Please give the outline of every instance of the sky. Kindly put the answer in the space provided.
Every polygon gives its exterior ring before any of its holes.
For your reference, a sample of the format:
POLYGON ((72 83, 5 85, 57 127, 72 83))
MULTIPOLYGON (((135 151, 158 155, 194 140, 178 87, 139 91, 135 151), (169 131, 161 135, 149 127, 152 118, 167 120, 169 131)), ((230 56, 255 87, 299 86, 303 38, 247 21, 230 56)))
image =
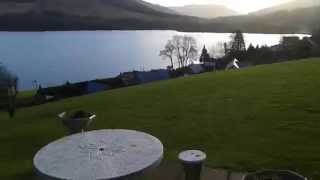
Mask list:
POLYGON ((223 5, 236 11, 242 13, 247 13, 262 9, 286 2, 291 1, 289 0, 146 0, 146 1, 164 6, 180 6, 192 4, 216 4, 223 5))

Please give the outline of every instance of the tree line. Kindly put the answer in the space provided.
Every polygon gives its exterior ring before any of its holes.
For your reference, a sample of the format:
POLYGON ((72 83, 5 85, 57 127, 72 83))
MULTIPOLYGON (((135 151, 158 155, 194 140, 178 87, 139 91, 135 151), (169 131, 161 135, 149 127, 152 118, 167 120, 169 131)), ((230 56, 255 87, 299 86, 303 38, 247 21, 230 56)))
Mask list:
MULTIPOLYGON (((283 37, 279 44, 271 47, 265 46, 254 46, 250 44, 247 49, 243 33, 239 30, 233 32, 230 37, 230 41, 218 44, 219 46, 212 50, 210 56, 216 63, 217 69, 224 69, 227 64, 234 59, 238 60, 243 64, 254 65, 267 64, 311 57, 320 56, 320 29, 313 31, 312 37, 306 37, 302 39, 294 36, 290 37, 283 37)), ((183 69, 203 56, 198 54, 197 43, 196 39, 193 37, 185 35, 175 35, 170 41, 169 39, 163 50, 160 51, 160 56, 170 61, 169 69, 183 69)))

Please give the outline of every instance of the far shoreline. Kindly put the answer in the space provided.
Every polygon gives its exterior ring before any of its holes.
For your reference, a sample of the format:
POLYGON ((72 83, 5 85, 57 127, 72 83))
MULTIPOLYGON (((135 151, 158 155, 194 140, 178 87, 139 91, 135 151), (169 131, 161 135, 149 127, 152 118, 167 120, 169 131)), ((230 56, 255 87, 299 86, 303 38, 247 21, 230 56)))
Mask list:
MULTIPOLYGON (((225 32, 219 31, 186 31, 171 29, 67 29, 65 30, 0 30, 0 34, 1 32, 14 33, 23 33, 21 32, 32 33, 51 32, 99 32, 104 31, 115 32, 113 31, 121 32, 125 32, 144 31, 173 31, 181 33, 209 33, 226 34, 235 32, 233 31, 223 31, 225 32)), ((283 35, 302 35, 311 36, 311 33, 309 32, 279 32, 281 33, 273 32, 265 32, 247 31, 243 31, 244 34, 258 34, 283 35)))

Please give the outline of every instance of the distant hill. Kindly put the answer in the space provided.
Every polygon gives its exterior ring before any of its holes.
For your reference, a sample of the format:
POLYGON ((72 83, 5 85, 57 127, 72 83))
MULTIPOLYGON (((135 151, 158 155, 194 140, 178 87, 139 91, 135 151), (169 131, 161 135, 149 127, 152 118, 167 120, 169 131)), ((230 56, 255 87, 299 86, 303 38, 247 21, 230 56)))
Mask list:
POLYGON ((268 8, 260 10, 256 12, 251 13, 251 14, 256 15, 265 15, 273 13, 279 11, 290 11, 295 10, 301 8, 307 8, 311 7, 320 6, 320 1, 318 0, 292 0, 292 1, 268 8))
POLYGON ((182 15, 194 16, 204 18, 213 18, 227 16, 232 16, 241 14, 224 6, 220 5, 188 5, 186 6, 175 7, 171 7, 169 8, 177 12, 182 15))
POLYGON ((303 8, 290 11, 280 11, 264 15, 245 15, 241 16, 227 17, 217 18, 211 21, 213 23, 223 23, 225 27, 231 27, 235 29, 239 29, 245 32, 268 33, 311 33, 312 30, 320 28, 319 20, 320 14, 320 6, 316 7, 308 8, 303 8))

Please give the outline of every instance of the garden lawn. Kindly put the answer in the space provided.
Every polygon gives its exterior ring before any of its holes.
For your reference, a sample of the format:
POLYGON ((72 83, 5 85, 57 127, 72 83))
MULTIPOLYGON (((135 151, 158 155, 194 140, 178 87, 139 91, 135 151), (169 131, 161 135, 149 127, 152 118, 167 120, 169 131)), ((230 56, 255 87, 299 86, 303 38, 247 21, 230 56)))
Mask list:
POLYGON ((159 138, 165 144, 165 161, 176 161, 178 152, 185 149, 199 149, 204 151, 208 154, 207 166, 249 171, 267 168, 295 170, 309 177, 320 180, 320 59, 310 59, 278 64, 259 66, 238 71, 207 73, 199 75, 109 91, 92 95, 68 99, 35 107, 19 109, 15 118, 10 119, 6 113, 0 112, 1 129, 0 134, 0 179, 31 179, 33 172, 32 161, 35 154, 39 149, 52 141, 67 135, 67 131, 56 116, 62 111, 80 109, 96 112, 97 118, 90 128, 91 130, 116 128, 140 130, 151 134, 159 138))

